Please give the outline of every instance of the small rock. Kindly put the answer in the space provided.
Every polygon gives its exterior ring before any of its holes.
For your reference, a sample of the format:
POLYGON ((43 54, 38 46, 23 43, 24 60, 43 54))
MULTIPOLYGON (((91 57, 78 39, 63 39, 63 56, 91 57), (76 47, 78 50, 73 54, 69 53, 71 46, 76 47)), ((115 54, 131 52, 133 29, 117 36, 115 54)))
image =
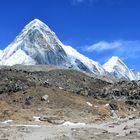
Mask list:
POLYGON ((66 121, 62 120, 56 119, 51 118, 53 119, 49 118, 48 121, 50 123, 60 125, 58 124, 62 124, 66 121))
POLYGON ((26 133, 29 133, 30 132, 28 128, 24 126, 19 126, 18 129, 18 131, 26 133))
POLYGON ((31 105, 33 103, 29 100, 26 100, 25 103, 27 105, 31 105))
POLYGON ((131 131, 128 133, 133 134, 137 134, 137 131, 131 131))
POLYGON ((88 96, 88 91, 86 90, 82 90, 81 92, 80 90, 80 95, 84 96, 88 96))
POLYGON ((41 100, 44 101, 48 101, 49 96, 47 95, 45 95, 41 97, 41 100))
POLYGON ((31 105, 32 102, 31 101, 33 97, 29 96, 27 98, 26 96, 25 103, 27 105, 31 105))
POLYGON ((118 110, 118 106, 117 105, 113 103, 109 103, 110 106, 112 110, 118 110))
POLYGON ((82 87, 81 89, 79 89, 76 93, 79 95, 86 96, 90 95, 89 94, 88 90, 83 89, 82 87))
POLYGON ((128 130, 130 128, 126 125, 123 130, 128 130))
POLYGON ((43 82, 43 85, 46 87, 50 86, 50 84, 48 80, 47 80, 43 82))
POLYGON ((41 121, 47 121, 48 119, 48 117, 46 116, 42 116, 38 119, 41 121))
POLYGON ((109 127, 114 128, 114 125, 109 125, 109 127))
POLYGON ((107 132, 109 131, 105 130, 101 133, 109 133, 107 132))
POLYGON ((131 116, 130 118, 129 116, 129 120, 133 120, 137 118, 135 116, 131 116))
POLYGON ((50 123, 60 125, 58 124, 62 124, 66 121, 60 119, 56 117, 53 117, 43 116, 38 119, 41 121, 46 121, 50 123))

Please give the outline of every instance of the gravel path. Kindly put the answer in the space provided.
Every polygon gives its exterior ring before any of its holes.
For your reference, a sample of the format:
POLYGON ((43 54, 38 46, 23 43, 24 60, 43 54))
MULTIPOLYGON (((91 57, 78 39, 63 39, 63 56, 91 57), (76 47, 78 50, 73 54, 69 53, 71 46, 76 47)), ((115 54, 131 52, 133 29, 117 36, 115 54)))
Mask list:
POLYGON ((65 124, 61 125, 47 125, 49 126, 41 125, 17 125, 13 124, 10 122, 12 124, 5 124, 1 123, 0 132, 1 139, 16 140, 72 140, 97 140, 101 139, 108 140, 127 140, 131 139, 138 140, 140 139, 140 120, 138 117, 137 119, 132 117, 128 118, 122 119, 116 119, 110 122, 104 122, 100 124, 91 124, 77 123, 77 124, 69 122, 65 122, 65 124), (3 136, 2 138, 2 134, 3 132, 3 136))

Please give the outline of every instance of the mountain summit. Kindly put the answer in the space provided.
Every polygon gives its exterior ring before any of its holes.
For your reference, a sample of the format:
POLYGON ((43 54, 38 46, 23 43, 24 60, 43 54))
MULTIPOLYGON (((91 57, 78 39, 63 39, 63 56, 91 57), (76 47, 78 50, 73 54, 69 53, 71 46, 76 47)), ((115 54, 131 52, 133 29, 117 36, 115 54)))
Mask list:
POLYGON ((140 79, 140 77, 137 75, 139 75, 138 73, 133 71, 127 67, 125 63, 118 57, 116 56, 114 56, 108 60, 103 66, 106 71, 107 71, 112 75, 117 78, 121 79, 132 80, 136 80, 140 79))
POLYGON ((62 48, 61 45, 62 43, 59 41, 54 32, 51 31, 48 26, 44 24, 44 23, 37 19, 36 19, 32 21, 27 25, 25 27, 20 34, 16 38, 3 52, 1 57, 1 61, 0 63, 4 65, 24 64, 26 65, 43 64, 53 64, 55 65, 64 64, 66 60, 66 54, 62 48))
POLYGON ((29 65, 44 64, 61 66, 69 68, 77 69, 83 71, 101 75, 105 75, 107 74, 103 67, 98 63, 84 56, 76 51, 76 50, 69 46, 65 46, 58 38, 54 32, 44 23, 38 19, 34 19, 34 20, 24 27, 24 28, 21 32, 9 46, 5 49, 3 51, 0 57, 1 61, 0 60, 0 65, 13 65, 18 64, 29 65))

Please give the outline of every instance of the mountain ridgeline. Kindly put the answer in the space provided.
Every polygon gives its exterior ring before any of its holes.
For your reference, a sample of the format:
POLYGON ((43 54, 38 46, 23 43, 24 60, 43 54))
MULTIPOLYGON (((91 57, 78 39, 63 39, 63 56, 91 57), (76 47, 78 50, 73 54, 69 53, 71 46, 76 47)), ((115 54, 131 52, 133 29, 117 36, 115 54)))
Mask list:
POLYGON ((116 78, 127 80, 139 80, 140 78, 140 73, 137 72, 128 68, 118 57, 113 57, 106 63, 103 66, 96 62, 81 54, 74 49, 70 46, 67 46, 62 43, 58 38, 54 32, 45 24, 41 21, 37 19, 34 19, 34 20, 24 27, 24 28, 21 32, 9 46, 2 51, 0 51, 0 65, 8 65, 10 66, 18 64, 25 65, 54 65, 62 67, 74 69, 89 73, 91 73, 102 76, 106 76, 108 77, 112 76, 116 78))

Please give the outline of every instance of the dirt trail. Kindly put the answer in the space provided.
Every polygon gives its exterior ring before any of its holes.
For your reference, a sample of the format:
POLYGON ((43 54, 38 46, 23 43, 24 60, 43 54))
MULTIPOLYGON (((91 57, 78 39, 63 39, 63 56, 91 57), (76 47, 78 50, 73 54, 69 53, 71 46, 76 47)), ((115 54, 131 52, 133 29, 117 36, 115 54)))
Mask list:
POLYGON ((5 139, 8 138, 8 140, 57 140, 82 140, 94 140, 92 139, 97 140, 101 139, 108 140, 128 140, 130 139, 139 140, 140 136, 140 118, 134 119, 130 119, 134 117, 130 117, 130 118, 121 119, 117 119, 113 121, 107 122, 103 122, 99 124, 93 124, 77 123, 65 122, 64 124, 60 125, 23 125, 17 124, 19 125, 13 124, 3 124, 3 130, 1 124, 0 132, 3 131, 3 135, 5 132, 5 139), (10 137, 6 137, 6 135, 8 136, 10 137))

